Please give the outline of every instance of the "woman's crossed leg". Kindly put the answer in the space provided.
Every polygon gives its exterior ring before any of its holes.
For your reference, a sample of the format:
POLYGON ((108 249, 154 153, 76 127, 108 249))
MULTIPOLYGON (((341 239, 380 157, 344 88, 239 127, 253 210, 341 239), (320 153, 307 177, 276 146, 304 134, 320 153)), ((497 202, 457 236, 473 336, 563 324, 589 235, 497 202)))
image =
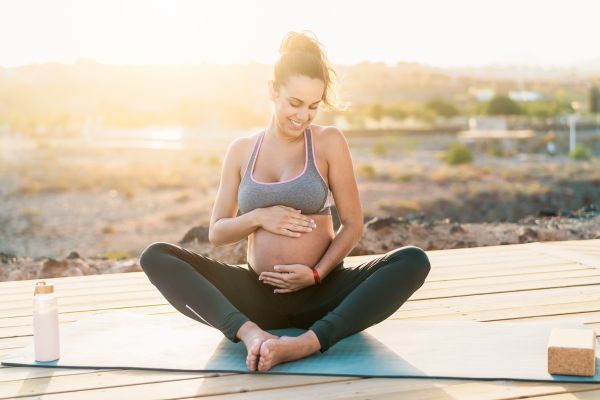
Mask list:
POLYGON ((258 370, 267 370, 279 363, 308 356, 318 350, 324 352, 341 339, 358 332, 386 319, 403 305, 412 294, 422 286, 431 268, 428 257, 423 250, 415 246, 405 246, 391 251, 377 258, 354 267, 338 266, 326 277, 321 285, 310 287, 299 292, 304 292, 302 301, 298 302, 298 308, 292 316, 292 325, 309 330, 298 337, 284 337, 268 340, 261 346, 258 370))
POLYGON ((247 365, 249 370, 256 370, 261 345, 265 340, 278 337, 264 330, 289 326, 289 321, 280 311, 277 304, 272 301, 253 272, 245 268, 216 261, 193 252, 176 245, 164 242, 156 242, 146 247, 140 255, 139 263, 151 282, 178 311, 189 317, 219 330, 233 342, 243 341, 248 350, 247 365))

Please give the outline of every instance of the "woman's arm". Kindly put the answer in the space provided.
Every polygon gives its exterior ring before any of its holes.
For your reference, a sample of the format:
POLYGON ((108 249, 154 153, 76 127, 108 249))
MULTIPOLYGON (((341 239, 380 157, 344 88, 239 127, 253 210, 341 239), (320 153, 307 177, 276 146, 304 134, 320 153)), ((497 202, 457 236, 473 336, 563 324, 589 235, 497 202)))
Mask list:
POLYGON ((229 244, 236 243, 245 238, 259 227, 257 215, 260 210, 258 208, 240 216, 236 216, 238 210, 237 197, 240 180, 240 163, 243 147, 242 139, 236 139, 229 146, 226 152, 223 164, 220 182, 212 212, 209 228, 209 241, 215 246, 219 246, 229 244))
POLYGON ((257 209, 237 217, 222 218, 216 221, 213 226, 209 230, 209 241, 215 246, 219 246, 236 243, 247 237, 259 227, 256 216, 257 209))
POLYGON ((323 131, 322 136, 325 141, 326 156, 329 164, 328 181, 333 194, 337 210, 340 217, 341 226, 326 252, 314 267, 322 279, 340 262, 344 259, 361 239, 363 231, 363 221, 362 208, 354 172, 350 150, 345 137, 339 129, 333 127, 329 127, 323 131))

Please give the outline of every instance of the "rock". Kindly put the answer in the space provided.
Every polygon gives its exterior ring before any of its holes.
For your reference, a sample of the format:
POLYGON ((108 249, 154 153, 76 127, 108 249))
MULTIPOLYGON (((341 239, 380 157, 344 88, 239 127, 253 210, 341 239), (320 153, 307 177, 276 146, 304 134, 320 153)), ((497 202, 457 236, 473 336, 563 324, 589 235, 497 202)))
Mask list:
POLYGON ((19 270, 12 270, 8 275, 7 279, 5 280, 10 281, 25 280, 27 279, 24 275, 23 271, 19 270))
POLYGON ((368 216, 363 216, 363 224, 365 225, 370 221, 378 217, 368 216))
POLYGON ((542 209, 544 210, 539 210, 537 216, 540 217, 554 217, 558 215, 558 214, 555 210, 547 209, 542 209))
POLYGON ((571 218, 575 218, 576 216, 572 211, 564 209, 560 208, 562 209, 559 209, 558 216, 562 217, 571 218))
POLYGON ((428 229, 432 228, 436 225, 434 221, 428 220, 423 223, 423 227, 428 229))
MULTIPOLYGON (((462 248, 512 244, 517 243, 600 238, 600 214, 594 204, 578 209, 574 218, 556 216, 544 217, 532 216, 525 218, 518 223, 505 222, 483 223, 463 223, 453 222, 448 218, 437 221, 428 221, 419 216, 410 218, 382 217, 365 218, 365 227, 361 239, 351 251, 348 256, 380 254, 399 247, 414 245, 427 250, 462 248)), ((0 252, 0 281, 25 280, 64 276, 75 276, 110 273, 138 272, 142 271, 137 258, 116 260, 95 258, 91 259, 82 258, 77 252, 73 251, 64 259, 40 257, 34 259, 0 252)), ((215 260, 231 264, 245 263, 247 240, 243 240, 235 244, 215 247, 207 241, 208 227, 197 227, 188 232, 185 248, 215 260)))
POLYGON ((455 223, 453 224, 452 224, 449 230, 449 231, 451 234, 460 233, 464 233, 465 231, 459 223, 455 223))
POLYGON ((414 225, 409 228, 409 233, 411 240, 423 240, 429 237, 428 233, 424 227, 418 225, 414 225))
POLYGON ((591 218, 600 215, 600 211, 596 205, 592 203, 593 204, 589 204, 582 208, 576 211, 576 214, 584 218, 591 218))
POLYGON ((111 273, 115 273, 136 272, 143 271, 141 267, 137 262, 137 259, 126 259, 124 260, 119 260, 113 263, 111 267, 111 273))
POLYGON ((519 243, 527 243, 536 241, 538 237, 538 232, 531 228, 527 227, 521 227, 518 232, 518 239, 519 243))
POLYGON ((16 255, 2 252, 0 252, 0 263, 10 263, 14 262, 17 258, 17 256, 16 255))
POLYGON ((68 263, 65 261, 58 261, 52 258, 50 258, 42 263, 41 274, 42 272, 43 277, 51 277, 62 276, 63 272, 68 268, 68 263))
POLYGON ((190 243, 188 242, 197 241, 203 243, 209 242, 209 227, 201 226, 197 226, 199 227, 194 227, 189 230, 179 242, 179 244, 190 243))
POLYGON ((369 229, 377 231, 387 227, 390 227, 394 225, 399 223, 399 222, 396 218, 392 217, 386 217, 382 218, 376 217, 375 218, 371 220, 365 225, 364 224, 364 229, 369 229))
POLYGON ((67 257, 67 259, 79 259, 81 258, 79 254, 75 251, 71 251, 67 257))
POLYGON ((63 273, 61 276, 65 277, 74 276, 82 276, 84 275, 82 271, 78 267, 74 266, 69 266, 63 273))

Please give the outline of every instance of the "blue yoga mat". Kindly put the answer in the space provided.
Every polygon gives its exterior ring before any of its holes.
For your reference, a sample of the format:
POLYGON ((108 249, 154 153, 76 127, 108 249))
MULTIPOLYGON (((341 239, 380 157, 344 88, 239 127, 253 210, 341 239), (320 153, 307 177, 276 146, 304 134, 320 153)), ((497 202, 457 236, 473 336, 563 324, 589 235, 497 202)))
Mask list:
MULTIPOLYGON (((495 379, 571 382, 600 382, 600 346, 597 346, 595 377, 583 377, 564 375, 552 375, 547 372, 547 344, 552 327, 585 328, 583 324, 574 320, 515 322, 436 321, 427 320, 421 321, 386 320, 359 333, 343 339, 324 353, 318 352, 304 359, 278 365, 265 373, 374 377, 401 377, 495 379)), ((22 366, 89 368, 121 368, 211 372, 248 372, 245 365, 246 351, 243 342, 233 344, 218 331, 179 314, 146 315, 123 311, 89 315, 71 324, 63 324, 60 328, 61 359, 50 362, 35 362, 33 355, 33 342, 2 360, 3 365, 22 366)), ((289 328, 269 331, 277 335, 295 336, 305 332, 301 329, 289 328)))

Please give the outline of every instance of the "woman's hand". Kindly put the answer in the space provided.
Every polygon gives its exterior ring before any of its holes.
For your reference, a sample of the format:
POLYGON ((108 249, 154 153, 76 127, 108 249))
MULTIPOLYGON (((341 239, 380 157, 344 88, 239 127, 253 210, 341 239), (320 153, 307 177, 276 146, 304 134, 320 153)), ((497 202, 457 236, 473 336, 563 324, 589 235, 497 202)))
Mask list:
POLYGON ((309 286, 315 284, 312 268, 302 264, 289 264, 285 265, 275 265, 274 268, 276 272, 263 272, 259 275, 259 279, 278 288, 274 290, 274 293, 287 293, 297 291, 309 286))
POLYGON ((316 225, 313 219, 302 214, 300 210, 281 205, 257 209, 257 217, 260 227, 268 231, 273 233, 291 237, 298 237, 302 234, 299 232, 311 232, 316 225))

